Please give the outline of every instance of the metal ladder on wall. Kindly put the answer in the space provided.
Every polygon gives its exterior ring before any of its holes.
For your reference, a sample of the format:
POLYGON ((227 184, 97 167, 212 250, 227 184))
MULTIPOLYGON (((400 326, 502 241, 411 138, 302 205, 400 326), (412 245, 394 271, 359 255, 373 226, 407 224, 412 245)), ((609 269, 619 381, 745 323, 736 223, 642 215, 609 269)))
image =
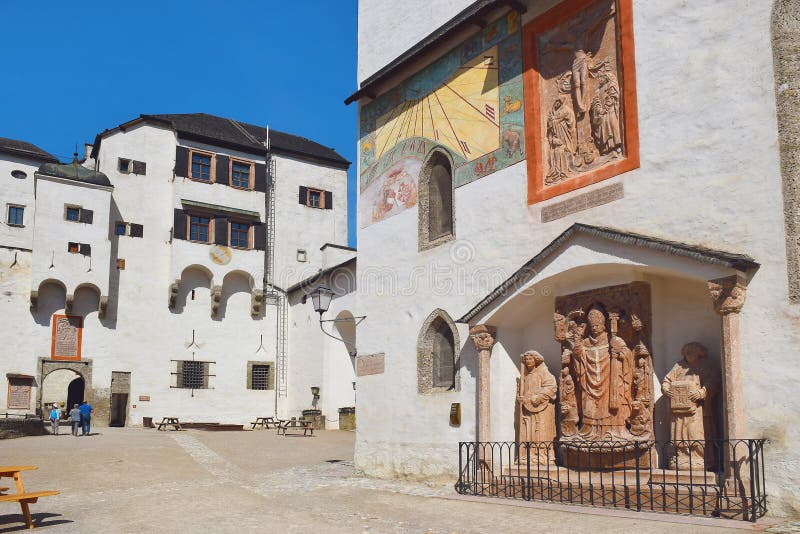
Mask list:
POLYGON ((267 148, 266 169, 267 173, 266 216, 266 244, 265 273, 264 277, 265 285, 265 297, 267 304, 276 306, 276 340, 277 395, 282 398, 286 398, 288 391, 287 346, 288 324, 287 296, 282 289, 274 285, 274 261, 276 237, 275 227, 276 209, 275 193, 276 189, 276 166, 268 145, 267 148))

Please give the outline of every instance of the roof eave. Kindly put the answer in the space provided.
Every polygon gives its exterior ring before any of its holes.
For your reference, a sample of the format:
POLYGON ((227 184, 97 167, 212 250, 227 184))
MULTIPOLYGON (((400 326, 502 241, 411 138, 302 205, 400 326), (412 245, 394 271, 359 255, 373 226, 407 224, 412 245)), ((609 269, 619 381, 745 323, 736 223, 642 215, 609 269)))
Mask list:
POLYGON ((524 2, 513 0, 477 0, 454 17, 428 35, 378 71, 364 80, 357 91, 345 99, 344 104, 348 105, 366 96, 374 99, 377 95, 378 85, 422 55, 445 43, 452 35, 470 25, 476 25, 479 29, 487 23, 483 20, 491 11, 504 6, 516 11, 521 14, 527 12, 527 7, 524 2))

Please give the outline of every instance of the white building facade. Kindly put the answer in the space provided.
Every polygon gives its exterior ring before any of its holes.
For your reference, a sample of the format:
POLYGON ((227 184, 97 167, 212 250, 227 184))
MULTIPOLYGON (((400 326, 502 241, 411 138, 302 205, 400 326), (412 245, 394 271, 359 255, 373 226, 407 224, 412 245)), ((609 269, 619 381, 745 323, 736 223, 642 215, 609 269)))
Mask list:
MULTIPOLYGON (((2 162, 3 179, 20 187, 4 190, 5 204, 26 206, 24 226, 4 224, 2 277, 7 290, 3 307, 13 326, 11 350, 3 355, 2 366, 15 393, 1 400, 3 411, 17 414, 41 412, 43 404, 87 401, 94 406, 96 423, 140 426, 145 418, 177 417, 192 422, 246 423, 259 416, 298 416, 313 405, 304 370, 323 366, 327 355, 294 336, 287 289, 330 267, 354 258, 355 250, 347 248, 347 162, 333 150, 303 138, 203 113, 183 115, 145 115, 99 134, 84 162, 59 165, 48 154, 26 166, 9 154, 2 162), (325 256, 326 247, 343 248, 345 256, 325 256), (26 178, 11 177, 20 170, 26 178)), ((314 385, 321 388, 319 407, 335 429, 338 408, 354 406, 353 363, 346 360, 340 369, 332 369, 314 385), (332 387, 333 382, 343 382, 347 388, 332 387)))
POLYGON ((654 427, 656 440, 669 440, 669 415, 659 386, 688 341, 705 344, 723 383, 716 412, 724 438, 768 438, 765 468, 771 514, 798 514, 800 452, 797 420, 800 406, 793 390, 800 376, 795 354, 800 349, 794 209, 796 169, 790 132, 798 129, 796 98, 797 69, 787 50, 799 17, 792 2, 720 2, 697 5, 674 1, 411 1, 401 8, 382 0, 359 1, 359 90, 346 100, 359 105, 359 290, 356 309, 369 317, 358 329, 360 355, 383 355, 384 370, 357 378, 359 417, 355 464, 371 476, 455 480, 459 475, 459 442, 514 441, 514 405, 522 351, 538 350, 557 377, 563 349, 554 338, 553 317, 559 298, 615 286, 644 283, 647 288, 655 396, 654 427), (495 332, 490 361, 481 361, 469 330, 495 332), (451 418, 451 410, 460 409, 461 422, 451 418), (451 361, 436 360, 449 351, 451 361))

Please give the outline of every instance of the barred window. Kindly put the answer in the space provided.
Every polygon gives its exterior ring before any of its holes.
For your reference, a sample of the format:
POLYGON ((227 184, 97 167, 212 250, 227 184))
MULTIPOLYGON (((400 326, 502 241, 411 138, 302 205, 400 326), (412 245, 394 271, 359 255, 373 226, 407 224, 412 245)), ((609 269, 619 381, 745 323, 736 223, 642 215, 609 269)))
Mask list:
POLYGON ((179 361, 177 372, 177 388, 200 389, 207 388, 207 362, 197 361, 179 361))
POLYGON ((248 362, 248 389, 257 390, 270 390, 274 389, 274 374, 273 363, 269 362, 248 362))
POLYGON ((252 371, 252 389, 257 390, 264 390, 268 389, 269 379, 270 366, 266 365, 254 365, 252 371))

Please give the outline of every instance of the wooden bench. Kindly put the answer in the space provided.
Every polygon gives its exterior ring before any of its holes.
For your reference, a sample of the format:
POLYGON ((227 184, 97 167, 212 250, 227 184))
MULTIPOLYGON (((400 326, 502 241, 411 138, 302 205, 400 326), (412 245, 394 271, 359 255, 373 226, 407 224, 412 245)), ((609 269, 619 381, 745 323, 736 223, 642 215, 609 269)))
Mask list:
POLYGON ((175 417, 164 417, 161 422, 157 424, 157 430, 162 431, 167 429, 167 427, 173 427, 173 430, 181 431, 182 429, 179 419, 175 417))
POLYGON ((270 427, 278 428, 280 424, 280 420, 277 420, 273 417, 257 417, 255 422, 250 422, 253 431, 258 427, 265 429, 270 429, 270 427))
POLYGON ((44 497, 58 495, 60 492, 53 490, 49 490, 34 492, 26 492, 23 483, 21 473, 22 471, 38 469, 34 466, 0 466, 0 477, 9 477, 14 479, 17 492, 9 494, 1 493, 10 489, 6 487, 0 488, 0 502, 18 502, 21 508, 22 514, 29 529, 34 529, 34 524, 30 513, 29 504, 37 502, 40 497, 44 497))
POLYGON ((312 421, 293 418, 289 420, 281 421, 278 427, 277 435, 300 435, 313 437, 313 430, 312 421))

